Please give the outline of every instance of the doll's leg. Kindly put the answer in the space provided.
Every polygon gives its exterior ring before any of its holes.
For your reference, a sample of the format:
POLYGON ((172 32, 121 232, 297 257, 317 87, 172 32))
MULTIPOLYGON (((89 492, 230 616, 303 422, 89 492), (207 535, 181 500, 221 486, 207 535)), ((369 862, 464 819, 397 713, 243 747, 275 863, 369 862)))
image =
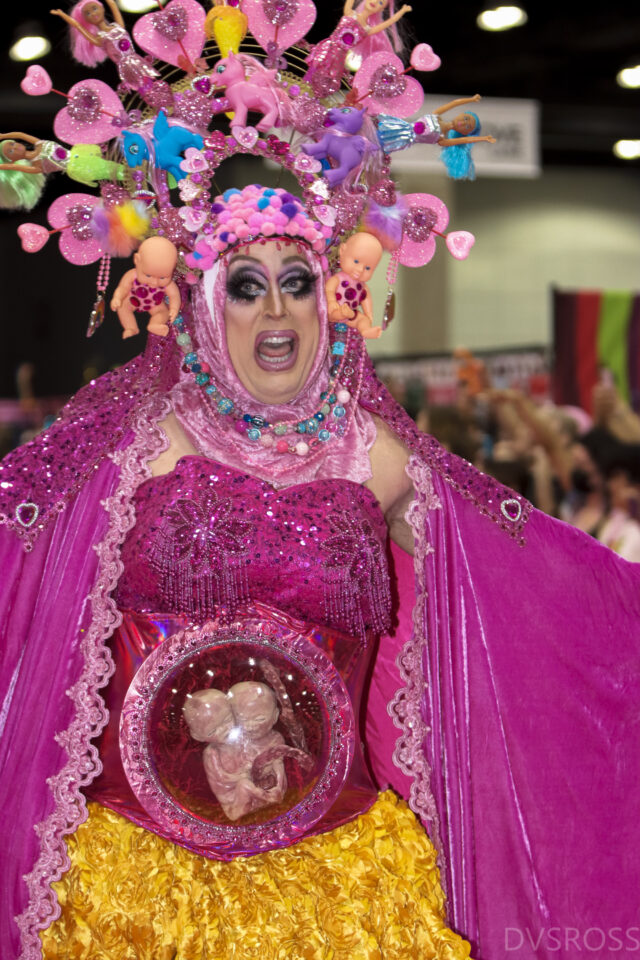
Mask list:
POLYGON ((169 332, 169 328, 168 324, 169 318, 169 311, 167 305, 164 303, 152 308, 149 312, 149 322, 147 328, 148 332, 161 336, 167 336, 169 332))
POLYGON ((139 333, 139 327, 136 320, 134 311, 128 303, 127 303, 118 309, 117 313, 123 330, 122 338, 125 339, 132 337, 139 333))
POLYGON ((361 313, 360 313, 351 321, 347 320, 345 321, 348 325, 358 330, 364 339, 376 339, 380 337, 382 333, 382 328, 373 326, 371 321, 368 317, 361 313))

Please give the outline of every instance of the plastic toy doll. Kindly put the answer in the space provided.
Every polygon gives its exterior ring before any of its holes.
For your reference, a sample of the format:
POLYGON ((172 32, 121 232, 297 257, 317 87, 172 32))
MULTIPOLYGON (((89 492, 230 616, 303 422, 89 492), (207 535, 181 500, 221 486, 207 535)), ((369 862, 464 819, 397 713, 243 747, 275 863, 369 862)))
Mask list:
POLYGON ((92 67, 108 57, 116 65, 122 84, 133 90, 139 90, 147 80, 154 80, 160 75, 147 61, 136 52, 132 41, 126 30, 123 18, 115 0, 105 0, 113 19, 111 22, 105 18, 105 6, 98 0, 82 0, 73 7, 70 15, 59 9, 50 10, 51 14, 61 17, 70 26, 72 51, 74 58, 86 66, 92 67))
POLYGON ((372 301, 367 283, 381 259, 383 248, 379 240, 371 234, 360 231, 340 245, 340 271, 327 280, 326 293, 329 319, 333 322, 345 322, 359 331, 365 339, 380 338, 383 328, 373 326, 372 301))
POLYGON ((181 299, 178 287, 172 279, 177 260, 177 250, 173 243, 163 237, 151 237, 143 242, 133 257, 135 266, 123 276, 111 299, 111 309, 117 312, 123 331, 123 340, 135 335, 140 331, 135 316, 135 312, 149 312, 148 332, 167 337, 169 327, 179 312, 181 299), (168 306, 164 301, 168 297, 168 306))
POLYGON ((312 87, 317 96, 325 96, 339 89, 346 58, 348 53, 356 48, 363 40, 381 33, 396 24, 404 15, 412 10, 411 6, 404 5, 387 19, 370 25, 370 19, 387 7, 389 0, 367 0, 354 11, 354 0, 346 0, 343 9, 343 15, 335 29, 330 36, 316 45, 307 58, 309 68, 305 77, 312 87))

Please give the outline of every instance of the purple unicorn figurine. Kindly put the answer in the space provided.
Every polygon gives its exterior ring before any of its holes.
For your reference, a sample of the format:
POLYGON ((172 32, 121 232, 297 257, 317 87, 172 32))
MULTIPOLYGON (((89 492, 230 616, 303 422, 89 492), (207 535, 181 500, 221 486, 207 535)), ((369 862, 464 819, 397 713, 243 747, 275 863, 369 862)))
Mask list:
POLYGON ((348 107, 334 107, 327 112, 325 123, 330 123, 334 129, 328 130, 318 142, 302 144, 302 150, 307 154, 319 159, 330 159, 338 163, 336 167, 328 169, 323 173, 331 188, 343 182, 349 173, 360 164, 367 151, 374 148, 367 138, 358 134, 363 124, 366 108, 348 107))
POLYGON ((250 110, 263 114, 262 120, 256 126, 257 130, 264 132, 284 121, 286 95, 278 90, 276 83, 276 70, 267 70, 254 58, 242 54, 236 55, 231 51, 227 57, 217 62, 210 75, 215 89, 225 88, 230 110, 234 113, 230 128, 247 126, 247 115, 250 110))

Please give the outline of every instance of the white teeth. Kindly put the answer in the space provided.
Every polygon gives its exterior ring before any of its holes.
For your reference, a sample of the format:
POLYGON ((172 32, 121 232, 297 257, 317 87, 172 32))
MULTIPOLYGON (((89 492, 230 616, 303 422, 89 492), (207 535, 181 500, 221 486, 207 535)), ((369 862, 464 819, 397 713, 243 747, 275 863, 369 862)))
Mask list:
POLYGON ((277 346, 284 343, 291 342, 291 339, 287 337, 270 337, 270 338, 263 340, 261 345, 266 344, 277 346))

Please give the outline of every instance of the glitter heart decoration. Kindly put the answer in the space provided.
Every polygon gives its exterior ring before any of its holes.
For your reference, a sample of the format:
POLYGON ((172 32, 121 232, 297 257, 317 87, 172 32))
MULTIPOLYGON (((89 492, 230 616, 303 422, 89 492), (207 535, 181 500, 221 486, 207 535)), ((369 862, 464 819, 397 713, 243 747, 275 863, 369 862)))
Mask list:
POLYGON ((250 32, 265 51, 270 52, 270 45, 275 43, 276 49, 282 51, 294 45, 303 38, 315 21, 317 12, 314 3, 309 0, 243 0, 242 9, 248 18, 250 32))
POLYGON ((64 258, 69 262, 76 265, 85 265, 95 262, 106 252, 103 242, 94 236, 90 227, 92 210, 102 204, 100 198, 94 195, 81 193, 73 193, 57 198, 48 209, 47 217, 52 228, 60 230, 59 248, 64 258))
POLYGON ((410 58, 410 64, 415 69, 423 72, 432 71, 438 69, 441 64, 441 60, 434 52, 431 46, 425 43, 419 43, 412 51, 410 58))
POLYGON ((403 63, 398 57, 381 52, 367 56, 354 78, 354 87, 357 91, 360 102, 366 106, 369 112, 390 114, 395 117, 406 118, 420 109, 424 99, 424 92, 420 83, 414 78, 407 75, 403 63))
POLYGON ((449 251, 455 259, 460 260, 466 259, 475 242, 475 236, 467 231, 453 231, 448 234, 446 240, 446 245, 449 251))
POLYGON ((175 41, 182 40, 186 34, 188 27, 188 16, 186 11, 182 5, 178 4, 173 4, 171 10, 163 10, 153 15, 154 28, 165 38, 171 41, 175 41))
POLYGON ((32 65, 27 68, 25 77, 21 81, 20 86, 24 93, 31 96, 39 96, 48 94, 52 89, 52 81, 49 75, 45 69, 38 65, 32 65))
POLYGON ((133 37, 139 47, 156 58, 177 67, 186 60, 193 64, 201 55, 206 38, 204 30, 205 10, 197 0, 171 0, 161 12, 155 11, 138 18, 133 28, 133 37))
POLYGON ((251 126, 246 127, 232 126, 231 127, 232 134, 236 141, 244 148, 249 149, 253 147, 257 141, 259 136, 257 129, 251 126))
POLYGON ((122 105, 116 93, 105 82, 91 78, 73 85, 69 90, 67 105, 58 112, 54 120, 54 132, 58 139, 69 144, 102 144, 114 138, 128 121, 127 115, 122 113, 122 105))
POLYGON ((424 265, 432 259, 436 249, 436 236, 446 230, 449 218, 447 207, 442 200, 434 195, 424 194, 405 194, 402 199, 408 208, 405 218, 406 227, 403 231, 402 241, 398 251, 398 262, 404 266, 415 267, 424 265))
POLYGON ((49 232, 44 226, 33 223, 23 223, 17 228, 17 233, 21 241, 22 250, 31 253, 37 252, 42 249, 47 242, 49 237, 49 232))

